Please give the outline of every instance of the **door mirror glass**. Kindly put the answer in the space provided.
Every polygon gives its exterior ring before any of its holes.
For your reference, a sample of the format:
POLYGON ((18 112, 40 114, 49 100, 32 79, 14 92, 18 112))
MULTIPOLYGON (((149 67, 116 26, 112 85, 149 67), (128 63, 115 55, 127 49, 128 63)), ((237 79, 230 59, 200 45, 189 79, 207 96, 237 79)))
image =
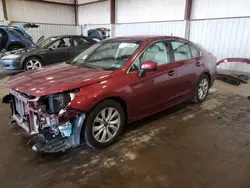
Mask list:
POLYGON ((146 61, 142 63, 141 68, 139 74, 140 78, 141 77, 145 76, 145 73, 148 72, 152 72, 157 70, 158 68, 158 64, 156 62, 150 61, 146 61))

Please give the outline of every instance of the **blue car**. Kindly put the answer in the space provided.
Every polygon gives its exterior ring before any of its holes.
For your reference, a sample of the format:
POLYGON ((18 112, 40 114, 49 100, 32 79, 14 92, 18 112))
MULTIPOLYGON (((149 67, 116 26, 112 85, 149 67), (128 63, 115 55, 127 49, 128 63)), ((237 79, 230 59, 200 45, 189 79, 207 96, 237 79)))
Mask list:
POLYGON ((22 48, 28 48, 35 47, 35 45, 32 38, 29 34, 26 33, 25 29, 34 27, 38 26, 34 24, 23 24, 25 25, 15 26, 10 26, 0 25, 0 50, 11 51, 16 50, 22 48))

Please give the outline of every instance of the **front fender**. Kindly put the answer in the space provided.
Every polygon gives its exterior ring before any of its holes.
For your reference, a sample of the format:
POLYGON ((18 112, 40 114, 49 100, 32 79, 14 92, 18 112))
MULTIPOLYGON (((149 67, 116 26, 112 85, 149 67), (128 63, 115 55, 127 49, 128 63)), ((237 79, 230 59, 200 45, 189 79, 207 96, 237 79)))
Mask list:
POLYGON ((80 88, 80 90, 73 100, 72 100, 68 106, 68 107, 84 111, 85 112, 91 111, 90 110, 91 108, 101 100, 101 98, 104 98, 105 96, 105 88, 108 87, 104 84, 105 80, 104 82, 97 83, 86 87, 80 88))
POLYGON ((89 112, 93 107, 101 101, 108 98, 115 97, 119 97, 123 99, 125 101, 121 95, 121 93, 119 92, 114 88, 115 86, 108 85, 107 80, 85 87, 81 88, 77 95, 75 97, 70 103, 68 106, 68 107, 80 110, 85 112, 89 112))

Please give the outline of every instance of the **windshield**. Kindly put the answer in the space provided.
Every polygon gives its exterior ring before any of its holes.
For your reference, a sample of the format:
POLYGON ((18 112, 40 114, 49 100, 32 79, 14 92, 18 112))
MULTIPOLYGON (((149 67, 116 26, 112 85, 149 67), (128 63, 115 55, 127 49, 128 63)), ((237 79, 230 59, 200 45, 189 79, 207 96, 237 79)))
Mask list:
POLYGON ((51 38, 47 38, 47 39, 42 41, 37 44, 37 46, 41 48, 45 48, 49 46, 51 42, 52 42, 58 39, 60 37, 49 37, 51 38))
POLYGON ((121 68, 125 65, 128 60, 134 53, 139 47, 141 43, 141 41, 106 41, 108 42, 98 43, 89 48, 73 60, 72 64, 79 66, 84 66, 96 68, 100 68, 106 70, 116 70, 121 68))

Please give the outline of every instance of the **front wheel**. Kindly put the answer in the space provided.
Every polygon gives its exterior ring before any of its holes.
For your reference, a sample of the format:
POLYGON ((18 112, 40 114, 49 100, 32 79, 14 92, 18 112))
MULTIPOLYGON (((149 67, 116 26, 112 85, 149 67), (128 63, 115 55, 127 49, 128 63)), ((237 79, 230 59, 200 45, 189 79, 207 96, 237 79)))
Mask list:
POLYGON ((111 145, 115 142, 122 131, 124 126, 125 120, 124 112, 120 104, 115 101, 111 100, 105 100, 96 106, 88 115, 85 122, 84 133, 84 137, 87 144, 88 145, 93 148, 99 149, 107 147, 111 145))
POLYGON ((208 94, 210 83, 209 77, 208 76, 204 74, 200 79, 197 85, 195 95, 193 101, 196 103, 202 103, 206 98, 208 94))
POLYGON ((35 57, 30 57, 32 58, 28 58, 25 62, 24 65, 24 69, 27 70, 31 70, 39 68, 43 66, 43 64, 41 60, 35 57))

